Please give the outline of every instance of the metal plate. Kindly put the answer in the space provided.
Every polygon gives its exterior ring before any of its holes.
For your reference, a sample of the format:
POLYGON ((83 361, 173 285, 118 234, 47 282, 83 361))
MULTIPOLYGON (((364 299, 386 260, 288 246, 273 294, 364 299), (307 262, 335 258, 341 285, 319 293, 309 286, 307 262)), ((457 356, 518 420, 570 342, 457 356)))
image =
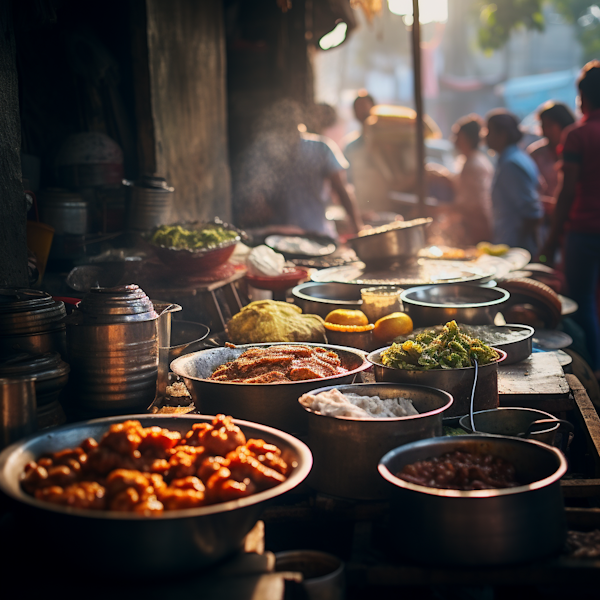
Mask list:
POLYGON ((336 245, 332 239, 325 236, 308 235, 304 236, 274 235, 270 235, 265 240, 265 244, 274 250, 282 253, 287 256, 306 257, 318 257, 327 256, 336 251, 336 245))
POLYGON ((404 287, 435 284, 477 282, 491 276, 493 272, 487 272, 473 265, 457 261, 437 261, 421 259, 412 263, 392 263, 385 267, 378 267, 368 266, 363 262, 357 262, 347 265, 320 270, 312 275, 312 281, 320 283, 345 283, 364 286, 383 285, 394 285, 404 287))
POLYGON ((533 337, 533 341, 537 344, 537 346, 544 350, 558 350, 569 347, 573 342, 572 337, 565 333, 560 331, 554 330, 537 329, 533 337))

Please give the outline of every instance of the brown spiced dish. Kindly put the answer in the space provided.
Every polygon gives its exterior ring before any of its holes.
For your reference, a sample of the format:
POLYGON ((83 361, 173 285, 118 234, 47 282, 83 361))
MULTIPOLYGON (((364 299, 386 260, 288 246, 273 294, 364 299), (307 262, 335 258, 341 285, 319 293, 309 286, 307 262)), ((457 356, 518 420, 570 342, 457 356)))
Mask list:
POLYGON ((139 421, 131 420, 112 425, 99 442, 89 437, 77 447, 43 455, 25 466, 21 481, 22 488, 35 498, 60 505, 85 509, 130 512, 148 516, 159 515, 166 511, 194 508, 237 499, 271 488, 285 481, 293 468, 282 459, 280 449, 260 439, 247 439, 229 417, 219 415, 210 423, 195 423, 186 434, 158 427, 142 427, 139 421))
POLYGON ((251 348, 243 353, 235 360, 222 365, 215 370, 209 379, 215 381, 262 384, 299 381, 325 378, 346 373, 347 369, 343 368, 339 357, 336 353, 320 347, 313 347, 301 345, 278 345, 265 348, 251 348))
POLYGON ((464 490, 498 489, 516 487, 521 485, 516 479, 514 466, 508 461, 490 454, 473 454, 468 452, 454 451, 437 457, 407 465, 398 473, 397 477, 411 483, 434 488, 464 490))

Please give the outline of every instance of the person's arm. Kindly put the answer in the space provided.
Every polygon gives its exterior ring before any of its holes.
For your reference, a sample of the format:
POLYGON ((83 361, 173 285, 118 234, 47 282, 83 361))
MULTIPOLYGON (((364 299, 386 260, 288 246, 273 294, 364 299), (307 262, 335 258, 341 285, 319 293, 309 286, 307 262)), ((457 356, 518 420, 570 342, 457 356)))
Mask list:
POLYGON ((576 188, 580 173, 580 167, 578 163, 574 162, 564 162, 562 169, 563 175, 562 182, 562 186, 559 191, 553 216, 550 232, 541 252, 540 255, 545 257, 547 262, 552 262, 557 249, 576 194, 576 188))
POLYGON ((349 217, 352 226, 357 234, 364 226, 354 195, 350 187, 346 187, 346 176, 344 170, 339 170, 334 172, 330 173, 329 178, 331 182, 333 190, 336 192, 341 202, 349 217))

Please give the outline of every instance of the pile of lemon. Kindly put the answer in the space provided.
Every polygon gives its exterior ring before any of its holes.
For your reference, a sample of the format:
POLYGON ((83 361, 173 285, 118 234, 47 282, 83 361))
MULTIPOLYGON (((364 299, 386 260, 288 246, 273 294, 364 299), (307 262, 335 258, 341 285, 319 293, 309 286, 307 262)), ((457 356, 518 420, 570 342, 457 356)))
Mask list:
POLYGON ((370 324, 366 315, 361 310, 336 309, 328 314, 325 320, 325 328, 330 331, 353 332, 357 333, 371 331, 375 341, 382 344, 391 343, 396 337, 410 334, 413 330, 413 323, 410 317, 406 314, 402 312, 395 312, 378 319, 375 324, 370 324))

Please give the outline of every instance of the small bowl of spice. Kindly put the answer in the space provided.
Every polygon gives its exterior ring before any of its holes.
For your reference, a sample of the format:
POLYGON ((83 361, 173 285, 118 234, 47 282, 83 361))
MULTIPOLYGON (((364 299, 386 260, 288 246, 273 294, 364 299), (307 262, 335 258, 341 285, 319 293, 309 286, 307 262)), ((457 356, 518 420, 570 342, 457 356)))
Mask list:
POLYGON ((328 341, 331 344, 357 348, 366 351, 371 351, 375 346, 373 331, 375 326, 370 323, 366 315, 361 310, 336 309, 328 314, 324 324, 328 341))

